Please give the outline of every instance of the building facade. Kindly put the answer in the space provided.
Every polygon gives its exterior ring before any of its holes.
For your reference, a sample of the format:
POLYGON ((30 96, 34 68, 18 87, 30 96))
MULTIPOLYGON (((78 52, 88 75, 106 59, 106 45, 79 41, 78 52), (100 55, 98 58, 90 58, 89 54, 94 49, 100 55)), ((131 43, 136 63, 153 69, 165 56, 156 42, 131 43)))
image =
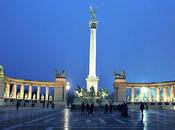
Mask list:
POLYGON ((66 77, 64 73, 59 73, 57 72, 56 76, 55 81, 51 82, 42 81, 38 81, 26 80, 14 78, 9 77, 4 74, 4 71, 2 66, 0 66, 0 105, 4 105, 6 102, 13 101, 13 102, 17 100, 24 101, 22 100, 29 101, 43 101, 50 102, 65 102, 66 98, 66 84, 67 82, 66 77))
POLYGON ((114 101, 118 103, 125 102, 137 103, 138 102, 146 102, 154 104, 174 104, 175 100, 175 81, 154 82, 142 83, 136 83, 126 82, 126 78, 125 73, 123 70, 121 74, 115 73, 115 81, 113 85, 114 87, 114 101))

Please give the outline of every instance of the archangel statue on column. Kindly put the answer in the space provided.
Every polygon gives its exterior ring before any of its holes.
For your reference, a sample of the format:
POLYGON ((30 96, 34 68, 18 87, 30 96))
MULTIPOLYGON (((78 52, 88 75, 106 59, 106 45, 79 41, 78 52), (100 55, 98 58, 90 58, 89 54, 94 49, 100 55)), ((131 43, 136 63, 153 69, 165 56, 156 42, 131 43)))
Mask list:
POLYGON ((90 7, 91 19, 91 21, 96 21, 96 11, 97 13, 96 8, 93 9, 91 5, 90 7))

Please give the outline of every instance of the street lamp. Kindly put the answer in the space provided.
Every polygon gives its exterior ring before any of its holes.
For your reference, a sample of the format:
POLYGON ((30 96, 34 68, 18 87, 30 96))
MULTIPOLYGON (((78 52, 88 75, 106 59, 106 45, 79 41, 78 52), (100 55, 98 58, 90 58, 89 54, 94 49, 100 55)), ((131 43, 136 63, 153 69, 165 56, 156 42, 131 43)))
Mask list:
POLYGON ((68 109, 69 101, 69 95, 70 83, 68 81, 66 85, 67 95, 67 99, 66 97, 67 101, 66 99, 66 105, 68 109))

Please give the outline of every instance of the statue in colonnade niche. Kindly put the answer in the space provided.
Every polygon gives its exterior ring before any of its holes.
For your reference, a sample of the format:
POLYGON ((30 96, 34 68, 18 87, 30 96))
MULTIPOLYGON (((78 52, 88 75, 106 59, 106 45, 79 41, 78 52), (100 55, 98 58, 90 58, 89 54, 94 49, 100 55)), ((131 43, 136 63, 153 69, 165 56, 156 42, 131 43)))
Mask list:
POLYGON ((34 92, 33 96, 33 100, 36 100, 36 94, 34 92))
POLYGON ((45 100, 43 99, 45 98, 43 94, 41 96, 41 100, 45 100))
POLYGON ((139 97, 137 94, 135 97, 135 101, 138 102, 139 100, 138 101, 139 97))
POLYGON ((175 97, 174 98, 173 96, 172 101, 175 102, 175 97))
POLYGON ((9 97, 9 98, 13 98, 13 93, 11 93, 9 97))
POLYGON ((29 94, 25 93, 25 99, 28 99, 28 95, 29 94))
POLYGON ((4 95, 5 99, 7 96, 7 94, 5 92, 4 95))
POLYGON ((20 93, 17 94, 17 99, 20 99, 20 93))
POLYGON ((50 102, 51 101, 53 100, 51 94, 49 97, 50 102))

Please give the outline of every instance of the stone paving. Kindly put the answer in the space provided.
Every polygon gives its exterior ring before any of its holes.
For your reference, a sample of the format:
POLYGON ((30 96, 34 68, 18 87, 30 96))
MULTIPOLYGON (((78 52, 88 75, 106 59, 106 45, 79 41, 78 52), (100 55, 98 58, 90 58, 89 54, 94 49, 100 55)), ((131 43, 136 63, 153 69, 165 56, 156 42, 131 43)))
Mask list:
MULTIPOLYGON (((130 110, 129 112, 129 116, 127 117, 121 117, 119 112, 114 112, 111 114, 104 114, 103 112, 99 111, 95 112, 94 115, 88 116, 88 117, 80 115, 80 112, 76 111, 70 111, 69 109, 57 108, 55 110, 44 108, 46 109, 40 108, 36 108, 32 109, 28 108, 24 108, 19 111, 18 112, 14 111, 9 114, 8 113, 4 114, 3 116, 1 115, 0 125, 0 129, 5 130, 12 130, 10 129, 19 130, 36 130, 34 129, 41 130, 56 130, 58 129, 63 130, 61 129, 68 130, 98 130, 96 129, 104 130, 108 129, 113 130, 113 129, 128 130, 174 130, 175 128, 175 111, 165 110, 149 110, 144 112, 144 117, 142 120, 139 110, 130 110), (2 118, 7 114, 9 118, 2 118), (13 115, 13 117, 15 117, 16 114, 16 118, 11 118, 9 117, 12 117, 8 115, 13 115), (24 116, 19 116, 19 115, 23 115, 24 116)), ((2 112, 0 109, 0 113, 2 112)))

